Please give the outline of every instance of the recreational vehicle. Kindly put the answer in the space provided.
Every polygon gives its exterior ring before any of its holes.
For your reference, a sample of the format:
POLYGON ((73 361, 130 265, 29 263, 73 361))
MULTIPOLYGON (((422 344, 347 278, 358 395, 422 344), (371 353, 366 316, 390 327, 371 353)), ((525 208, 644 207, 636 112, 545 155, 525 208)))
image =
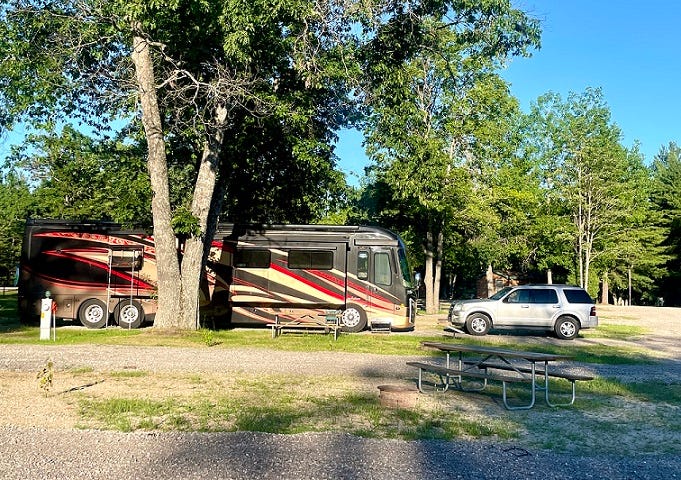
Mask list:
MULTIPOLYGON (((235 324, 271 324, 281 318, 303 321, 321 316, 338 315, 344 331, 353 332, 375 327, 403 330, 413 329, 415 312, 411 275, 402 240, 395 234, 379 227, 310 225, 242 225, 220 224, 212 241, 199 297, 200 315, 218 325, 235 324)), ((50 220, 29 220, 26 227, 21 259, 19 285, 19 308, 23 318, 29 319, 39 314, 40 300, 49 294, 57 304, 56 318, 79 321, 89 328, 99 328, 116 324, 126 328, 136 328, 145 322, 152 322, 157 309, 155 248, 153 238, 147 230, 125 229, 116 223, 97 221, 85 222, 50 220)))

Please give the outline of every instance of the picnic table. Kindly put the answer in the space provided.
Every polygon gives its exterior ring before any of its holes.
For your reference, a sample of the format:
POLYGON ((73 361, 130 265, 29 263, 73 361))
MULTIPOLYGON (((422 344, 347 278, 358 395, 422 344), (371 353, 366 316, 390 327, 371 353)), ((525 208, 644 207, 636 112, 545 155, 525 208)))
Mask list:
POLYGON ((336 341, 338 337, 338 333, 342 328, 341 321, 341 317, 339 313, 335 312, 330 314, 307 315, 295 318, 287 318, 276 315, 274 323, 270 324, 272 331, 272 338, 275 338, 283 333, 292 332, 315 332, 328 333, 332 332, 336 341))
POLYGON ((438 376, 441 381, 434 383, 434 387, 446 391, 451 385, 463 391, 481 391, 485 389, 489 380, 502 382, 502 395, 504 406, 509 410, 524 410, 532 408, 536 403, 536 391, 543 391, 546 404, 551 407, 573 405, 576 395, 576 381, 594 379, 590 376, 563 371, 554 368, 553 362, 569 360, 571 357, 567 355, 517 350, 453 343, 429 342, 420 342, 424 347, 437 349, 445 354, 445 363, 407 362, 407 364, 419 369, 418 382, 419 391, 425 394, 423 374, 428 373, 438 376), (572 389, 570 401, 566 403, 555 403, 551 401, 549 378, 561 378, 570 382, 572 389), (528 404, 512 405, 507 400, 507 384, 530 384, 531 397, 528 404), (452 362, 451 355, 456 353, 456 360, 452 362))

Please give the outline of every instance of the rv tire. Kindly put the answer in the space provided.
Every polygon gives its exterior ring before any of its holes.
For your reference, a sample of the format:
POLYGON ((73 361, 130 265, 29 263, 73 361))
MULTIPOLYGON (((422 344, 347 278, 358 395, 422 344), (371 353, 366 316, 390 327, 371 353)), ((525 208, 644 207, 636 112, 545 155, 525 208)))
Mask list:
POLYGON ((108 319, 109 313, 105 303, 98 299, 92 298, 83 302, 79 308, 78 313, 78 319, 80 320, 81 324, 88 328, 97 329, 104 327, 106 324, 108 319))
POLYGON ((116 307, 114 311, 114 314, 116 321, 121 328, 132 329, 139 328, 145 319, 145 314, 143 308, 140 303, 134 300, 128 300, 121 300, 116 307))
POLYGON ((367 324, 367 317, 365 311, 360 307, 353 304, 349 304, 342 314, 341 323, 342 321, 342 329, 344 332, 355 333, 359 332, 365 329, 367 324))

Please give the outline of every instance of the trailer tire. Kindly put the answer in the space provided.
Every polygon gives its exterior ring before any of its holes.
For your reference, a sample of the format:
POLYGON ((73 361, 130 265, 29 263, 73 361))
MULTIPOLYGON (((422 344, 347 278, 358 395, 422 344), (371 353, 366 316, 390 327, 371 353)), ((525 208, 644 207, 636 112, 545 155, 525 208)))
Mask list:
POLYGON ((133 329, 139 328, 145 320, 145 313, 140 303, 134 300, 123 300, 119 302, 114 311, 114 316, 120 328, 133 329))
POLYGON ((344 332, 355 333, 360 332, 366 328, 367 322, 367 317, 365 311, 360 307, 353 304, 349 304, 342 314, 341 322, 342 324, 342 329, 344 332))
POLYGON ((109 313, 105 303, 98 299, 92 298, 83 302, 80 306, 78 312, 78 319, 80 320, 81 324, 88 328, 94 329, 98 329, 105 326, 109 317, 109 313))

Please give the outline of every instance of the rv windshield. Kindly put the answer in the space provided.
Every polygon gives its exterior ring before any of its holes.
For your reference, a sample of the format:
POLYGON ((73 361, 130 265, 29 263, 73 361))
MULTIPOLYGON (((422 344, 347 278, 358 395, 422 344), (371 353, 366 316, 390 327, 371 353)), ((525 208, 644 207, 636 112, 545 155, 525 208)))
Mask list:
POLYGON ((398 249, 398 254, 400 266, 401 271, 404 285, 407 288, 413 288, 413 282, 410 269, 404 248, 401 245, 398 249))

